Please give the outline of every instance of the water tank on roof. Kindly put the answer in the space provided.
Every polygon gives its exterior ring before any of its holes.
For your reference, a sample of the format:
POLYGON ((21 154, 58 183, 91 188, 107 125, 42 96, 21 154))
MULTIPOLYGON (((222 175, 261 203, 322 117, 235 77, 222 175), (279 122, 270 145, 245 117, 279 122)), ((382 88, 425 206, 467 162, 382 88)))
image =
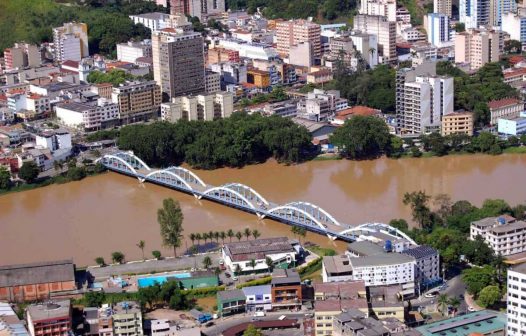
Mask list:
POLYGON ((392 250, 392 242, 390 240, 386 240, 385 242, 384 249, 387 252, 391 252, 392 250))
POLYGON ((504 225, 506 223, 505 218, 501 217, 500 216, 497 220, 499 225, 504 225))

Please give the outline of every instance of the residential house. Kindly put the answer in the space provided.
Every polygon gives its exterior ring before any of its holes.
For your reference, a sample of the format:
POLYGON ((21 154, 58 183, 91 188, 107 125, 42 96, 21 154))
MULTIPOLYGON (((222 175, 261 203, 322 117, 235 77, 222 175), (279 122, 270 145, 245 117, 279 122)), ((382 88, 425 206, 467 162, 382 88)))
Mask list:
POLYGON ((272 303, 273 309, 287 309, 300 308, 302 304, 302 289, 301 280, 295 269, 275 269, 272 275, 271 285, 272 297, 272 303))
POLYGON ((217 307, 218 313, 222 316, 233 314, 245 311, 246 302, 246 298, 244 292, 240 289, 235 289, 233 290, 229 290, 221 291, 217 293, 217 307))

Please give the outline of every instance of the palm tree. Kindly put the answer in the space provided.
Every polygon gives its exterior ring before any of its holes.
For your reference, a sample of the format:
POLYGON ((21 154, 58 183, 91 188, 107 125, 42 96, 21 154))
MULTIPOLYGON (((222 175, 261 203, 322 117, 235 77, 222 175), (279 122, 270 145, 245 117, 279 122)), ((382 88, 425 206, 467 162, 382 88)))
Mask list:
POLYGON ((447 295, 445 294, 440 294, 437 300, 438 306, 443 316, 445 315, 444 312, 446 311, 449 301, 449 299, 447 295))
POLYGON ((212 261, 210 257, 208 256, 206 256, 203 260, 202 262, 204 267, 207 269, 212 265, 212 261))
POLYGON ((305 238, 307 231, 304 227, 298 227, 297 230, 298 235, 300 238, 300 244, 301 242, 301 237, 305 238))
POLYGON ((202 237, 205 242, 204 244, 206 245, 207 243, 208 237, 209 239, 208 232, 207 234, 206 232, 202 234, 202 237))
POLYGON ((273 261, 270 257, 266 257, 265 260, 265 262, 268 268, 269 272, 272 272, 273 265, 273 261))
POLYGON ((236 275, 239 275, 241 272, 241 268, 239 264, 236 264, 234 271, 235 276, 236 275))
POLYGON ((239 230, 235 235, 238 240, 239 241, 240 241, 243 235, 239 230))
POLYGON ((223 231, 220 232, 220 237, 222 240, 223 246, 224 244, 224 240, 225 240, 227 236, 225 232, 223 231))
POLYGON ((195 240, 196 238, 198 244, 198 248, 199 250, 200 243, 200 239, 201 241, 202 237, 200 233, 198 233, 195 235, 195 240))
POLYGON ((245 228, 244 232, 243 233, 245 236, 247 240, 248 240, 248 239, 251 235, 252 233, 250 229, 249 228, 245 228))
POLYGON ((212 241, 212 240, 214 237, 214 233, 213 231, 209 231, 208 233, 208 237, 210 241, 211 243, 212 241))
POLYGON ((253 236, 255 240, 259 238, 261 235, 261 233, 256 229, 252 231, 252 236, 253 236))
POLYGON ((138 244, 137 243, 137 247, 141 249, 142 253, 142 259, 145 260, 144 254, 145 242, 144 240, 140 240, 138 244))
POLYGON ((502 282, 502 273, 503 275, 505 268, 506 270, 505 258, 499 253, 498 255, 497 253, 493 261, 493 264, 497 272, 497 278, 499 282, 502 282))
POLYGON ((298 227, 296 226, 292 226, 291 229, 292 234, 293 232, 293 234, 295 238, 298 232, 298 227))
POLYGON ((194 244, 195 239, 196 241, 196 234, 192 233, 189 235, 189 239, 190 239, 192 243, 192 247, 194 244))
POLYGON ((255 259, 251 259, 249 263, 249 265, 252 269, 254 273, 255 271, 256 263, 255 259))
POLYGON ((461 302, 460 301, 457 296, 454 297, 450 298, 449 303, 453 308, 454 315, 454 317, 456 313, 461 302))
POLYGON ((233 236, 234 238, 235 234, 232 229, 229 229, 226 234, 229 238, 231 243, 233 236))
POLYGON ((213 233, 214 238, 216 241, 217 244, 220 237, 220 233, 216 231, 216 232, 213 233))

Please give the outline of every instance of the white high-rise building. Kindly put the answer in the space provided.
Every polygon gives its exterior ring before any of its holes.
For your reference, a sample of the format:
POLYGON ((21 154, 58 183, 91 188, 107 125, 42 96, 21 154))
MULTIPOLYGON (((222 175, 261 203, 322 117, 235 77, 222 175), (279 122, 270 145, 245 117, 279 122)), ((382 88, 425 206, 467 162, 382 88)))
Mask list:
POLYGON ((117 44, 117 59, 120 61, 134 63, 136 62, 137 58, 144 57, 152 57, 152 47, 151 40, 146 39, 142 41, 138 42, 131 41, 124 43, 117 44))
POLYGON ((508 270, 507 275, 507 331, 506 335, 511 336, 515 336, 524 335, 524 331, 526 330, 526 298, 524 297, 525 293, 526 275, 526 264, 520 264, 508 270))
POLYGON ((459 21, 465 24, 465 29, 472 28, 477 28, 481 26, 485 26, 490 25, 492 20, 491 9, 491 4, 492 0, 459 0, 459 21))
POLYGON ((366 15, 377 15, 386 17, 390 21, 396 22, 396 15, 397 5, 396 0, 361 0, 360 6, 359 13, 366 15))
POLYGON ((352 31, 350 37, 354 45, 355 49, 360 52, 362 56, 370 67, 373 68, 378 64, 378 39, 376 35, 358 31, 352 31))
POLYGON ((514 0, 492 0, 492 20, 491 25, 497 27, 501 27, 505 22, 503 17, 508 13, 517 13, 517 2, 514 0))
POLYGON ((433 12, 436 13, 440 13, 445 14, 449 17, 451 17, 452 13, 452 1, 450 0, 434 0, 433 3, 433 12))
POLYGON ((427 32, 428 42, 439 48, 453 45, 452 40, 451 42, 449 17, 445 14, 441 13, 432 13, 427 15, 427 32))
POLYGON ((85 23, 69 22, 71 23, 66 23, 61 27, 53 28, 53 40, 55 56, 55 60, 59 62, 63 62, 67 60, 79 61, 84 57, 89 56, 88 39, 88 28, 85 23))

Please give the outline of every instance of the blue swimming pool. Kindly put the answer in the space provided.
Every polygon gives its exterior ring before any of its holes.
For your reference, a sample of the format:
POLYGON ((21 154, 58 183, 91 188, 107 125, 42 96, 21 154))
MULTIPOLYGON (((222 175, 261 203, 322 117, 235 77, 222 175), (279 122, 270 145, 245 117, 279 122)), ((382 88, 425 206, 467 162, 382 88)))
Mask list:
POLYGON ((190 278, 192 274, 188 273, 175 273, 177 274, 172 274, 160 276, 155 276, 143 278, 140 278, 136 281, 138 281, 138 286, 139 288, 151 286, 154 285, 157 281, 157 283, 162 284, 167 281, 168 281, 169 278, 174 278, 181 279, 190 278))

